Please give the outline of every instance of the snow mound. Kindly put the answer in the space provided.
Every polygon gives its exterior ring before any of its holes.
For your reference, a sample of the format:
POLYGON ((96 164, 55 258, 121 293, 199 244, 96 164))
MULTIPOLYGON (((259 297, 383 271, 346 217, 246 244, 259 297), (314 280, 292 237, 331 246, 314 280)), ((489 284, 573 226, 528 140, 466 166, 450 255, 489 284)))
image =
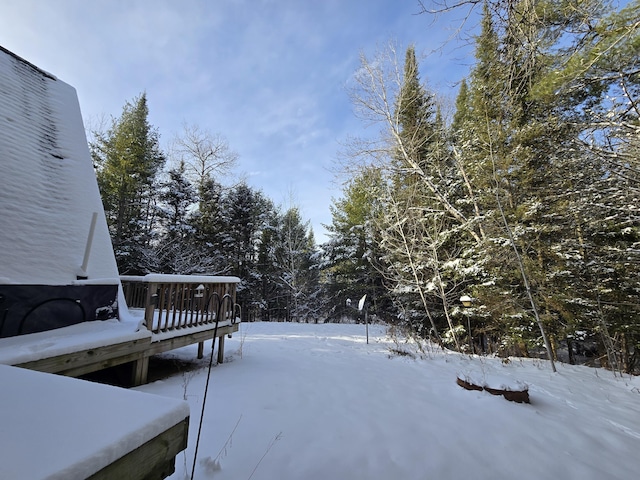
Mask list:
POLYGON ((518 391, 525 391, 529 388, 528 384, 520 380, 497 374, 480 371, 468 371, 466 372, 460 372, 456 375, 458 379, 470 384, 487 389, 507 391, 517 392, 518 391))

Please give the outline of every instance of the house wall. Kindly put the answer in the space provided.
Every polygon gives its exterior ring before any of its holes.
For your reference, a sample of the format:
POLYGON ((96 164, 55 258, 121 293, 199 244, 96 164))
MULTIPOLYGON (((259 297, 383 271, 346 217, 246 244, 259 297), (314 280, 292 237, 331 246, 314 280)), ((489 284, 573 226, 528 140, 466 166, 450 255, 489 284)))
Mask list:
POLYGON ((0 338, 33 333, 59 328, 87 321, 115 319, 118 313, 116 301, 118 290, 118 285, 0 285, 0 338))

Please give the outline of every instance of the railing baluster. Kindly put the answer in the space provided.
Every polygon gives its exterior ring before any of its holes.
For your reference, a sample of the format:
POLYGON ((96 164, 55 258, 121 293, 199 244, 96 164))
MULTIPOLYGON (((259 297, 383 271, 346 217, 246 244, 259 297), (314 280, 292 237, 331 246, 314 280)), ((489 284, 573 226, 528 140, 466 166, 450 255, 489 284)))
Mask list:
POLYGON ((170 330, 174 330, 176 327, 176 317, 178 317, 178 327, 180 326, 179 319, 179 314, 182 310, 183 294, 184 296, 183 287, 183 283, 177 283, 175 291, 175 300, 174 305, 172 311, 172 317, 171 326, 170 330))
POLYGON ((167 309, 165 320, 165 326, 164 331, 169 331, 169 319, 170 315, 176 307, 176 284, 172 283, 168 283, 169 287, 168 288, 169 292, 168 299, 169 303, 167 309))
POLYGON ((158 325, 158 331, 164 331, 163 324, 166 325, 166 318, 168 314, 170 307, 171 303, 170 298, 171 297, 170 284, 163 283, 161 291, 162 291, 162 308, 159 312, 158 325))
MULTIPOLYGON (((178 322, 176 326, 176 328, 181 328, 185 326, 182 323, 182 313, 184 309, 185 290, 187 287, 184 283, 180 283, 182 284, 179 284, 180 298, 180 307, 178 310, 178 322)), ((175 317, 175 311, 174 313, 174 319, 175 317)))
POLYGON ((203 313, 204 317, 203 319, 203 323, 207 324, 211 323, 211 303, 210 299, 213 289, 213 283, 209 283, 204 286, 206 287, 205 302, 203 305, 203 313))
POLYGON ((194 326, 194 309, 195 293, 192 285, 190 284, 188 288, 188 305, 186 306, 187 310, 188 321, 187 323, 188 327, 194 326))

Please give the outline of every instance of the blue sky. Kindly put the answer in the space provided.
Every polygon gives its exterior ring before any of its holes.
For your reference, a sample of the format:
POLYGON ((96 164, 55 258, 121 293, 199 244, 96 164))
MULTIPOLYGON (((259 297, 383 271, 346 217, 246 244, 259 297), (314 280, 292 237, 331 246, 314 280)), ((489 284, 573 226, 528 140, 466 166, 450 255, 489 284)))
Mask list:
POLYGON ((467 73, 473 48, 451 44, 439 49, 459 25, 463 11, 436 18, 416 14, 421 10, 417 0, 135 0, 0 0, 0 44, 75 87, 85 122, 95 123, 102 117, 119 116, 125 103, 146 90, 149 104, 151 124, 159 130, 164 148, 185 122, 225 137, 241 159, 236 173, 245 175, 249 184, 260 189, 277 204, 300 206, 303 217, 311 221, 318 241, 325 241, 323 225, 331 222, 329 207, 332 197, 340 197, 341 189, 332 170, 347 137, 360 135, 365 127, 354 115, 345 86, 358 67, 360 52, 370 56, 393 40, 401 53, 411 43, 424 58, 421 63, 421 76, 433 90, 454 95, 457 82, 467 73))

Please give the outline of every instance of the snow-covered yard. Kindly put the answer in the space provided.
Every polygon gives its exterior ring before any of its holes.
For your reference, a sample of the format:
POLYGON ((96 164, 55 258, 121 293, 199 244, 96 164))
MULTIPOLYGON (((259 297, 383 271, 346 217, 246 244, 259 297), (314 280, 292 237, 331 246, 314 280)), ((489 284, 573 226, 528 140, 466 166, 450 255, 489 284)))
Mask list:
MULTIPOLYGON (((370 344, 366 345, 364 325, 331 324, 248 323, 226 344, 227 362, 213 369, 199 448, 195 479, 242 479, 448 479, 626 479, 637 478, 640 465, 640 378, 616 377, 609 371, 559 364, 555 375, 545 361, 516 359, 506 364, 499 359, 472 357, 433 350, 422 356, 392 355, 389 350, 397 348, 380 325, 370 327, 370 344), (515 386, 520 382, 528 384, 531 404, 514 403, 485 392, 465 390, 456 384, 456 375, 493 379, 515 386)), ((175 480, 190 476, 206 377, 208 358, 196 361, 196 345, 164 354, 177 360, 198 362, 196 368, 138 388, 146 392, 188 400, 191 410, 189 448, 177 457, 175 480)), ((412 345, 400 345, 409 352, 412 345)))

